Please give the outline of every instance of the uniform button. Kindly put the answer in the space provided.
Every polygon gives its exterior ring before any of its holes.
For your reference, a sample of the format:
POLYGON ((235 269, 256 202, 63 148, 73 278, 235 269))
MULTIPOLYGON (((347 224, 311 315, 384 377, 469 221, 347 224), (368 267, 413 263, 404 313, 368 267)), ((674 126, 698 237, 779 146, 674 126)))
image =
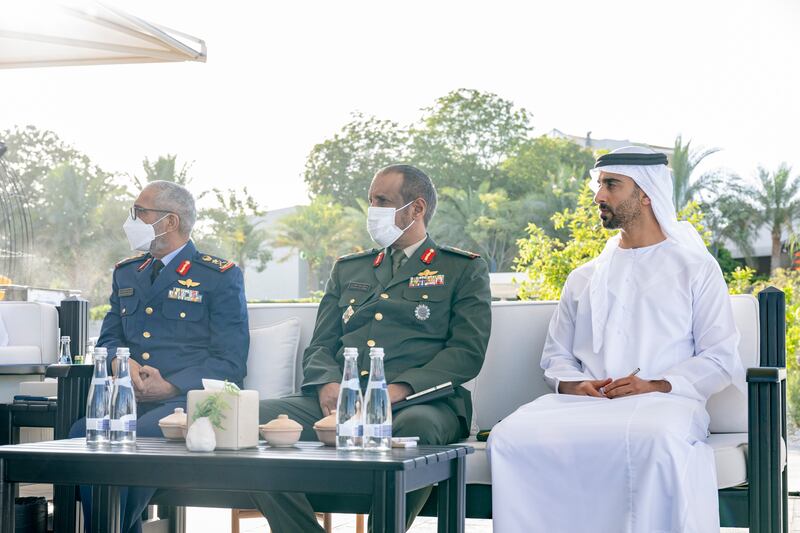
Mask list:
POLYGON ((146 331, 144 331, 142 335, 143 335, 144 338, 150 338, 151 336, 150 332, 146 331))
POLYGON ((382 313, 379 312, 375 314, 375 320, 380 321, 384 318, 383 317, 382 313))
POLYGON ((423 299, 427 300, 429 298, 427 294, 423 294, 422 296, 422 300, 423 299))
POLYGON ((122 308, 121 312, 123 313, 121 314, 125 314, 126 312, 126 308, 122 308))
POLYGON ((150 356, 151 355, 147 352, 145 352, 142 354, 142 358, 145 360, 149 360, 150 356))
POLYGON ((185 312, 181 312, 180 315, 181 318, 185 318, 186 317, 186 313, 185 312))
POLYGON ((151 307, 147 307, 145 310, 146 314, 151 315, 153 312, 153 308, 151 307))
POLYGON ((375 342, 374 340, 370 339, 367 342, 368 347, 374 347, 376 343, 375 342))
POLYGON ((379 296, 383 299, 389 299, 389 295, 387 293, 383 293, 379 296))
POLYGON ((363 377, 368 375, 370 373, 366 370, 362 370, 359 375, 363 377))
POLYGON ((349 303, 352 304, 353 304, 357 301, 354 298, 352 299, 350 299, 349 303))

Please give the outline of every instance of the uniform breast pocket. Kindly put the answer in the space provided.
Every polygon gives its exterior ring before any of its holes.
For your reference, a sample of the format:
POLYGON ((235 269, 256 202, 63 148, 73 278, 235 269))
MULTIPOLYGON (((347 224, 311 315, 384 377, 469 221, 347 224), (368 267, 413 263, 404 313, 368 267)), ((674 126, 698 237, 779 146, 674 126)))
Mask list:
POLYGON ((446 331, 450 315, 450 307, 449 302, 451 294, 447 288, 442 287, 418 288, 406 287, 403 291, 403 301, 408 310, 404 312, 405 318, 410 324, 423 325, 431 332, 439 333, 441 331, 446 331))
POLYGON ((136 333, 136 323, 138 319, 138 315, 137 311, 139 304, 139 299, 134 296, 132 297, 128 297, 120 298, 119 310, 124 334, 128 338, 132 338, 136 333))
POLYGON ((166 300, 162 307, 163 317, 169 321, 169 326, 179 332, 184 332, 188 327, 199 324, 206 316, 206 308, 204 304, 177 300, 166 300))

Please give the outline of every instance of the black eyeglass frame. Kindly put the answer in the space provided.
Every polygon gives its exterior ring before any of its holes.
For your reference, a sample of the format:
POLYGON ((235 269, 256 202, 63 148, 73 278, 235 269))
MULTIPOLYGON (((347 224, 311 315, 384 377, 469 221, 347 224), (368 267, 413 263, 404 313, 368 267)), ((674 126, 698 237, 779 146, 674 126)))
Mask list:
POLYGON ((164 213, 171 214, 176 214, 172 211, 165 210, 150 208, 145 208, 137 206, 132 206, 129 210, 129 214, 132 220, 136 220, 138 218, 137 211, 148 211, 164 213))

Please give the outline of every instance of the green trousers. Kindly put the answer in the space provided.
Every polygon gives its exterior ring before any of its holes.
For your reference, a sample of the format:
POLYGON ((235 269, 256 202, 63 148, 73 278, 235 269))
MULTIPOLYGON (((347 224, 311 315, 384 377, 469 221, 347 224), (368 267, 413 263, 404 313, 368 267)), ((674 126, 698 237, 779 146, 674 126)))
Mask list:
MULTIPOLYGON (((426 403, 402 409, 393 416, 393 436, 419 436, 419 445, 441 445, 456 442, 466 436, 467 431, 464 423, 447 404, 441 401, 426 403)), ((324 532, 323 528, 317 522, 312 507, 305 494, 299 493, 252 493, 254 504, 266 516, 273 533, 324 532)), ((301 440, 318 440, 312 427, 314 423, 323 417, 317 395, 296 395, 280 399, 261 401, 260 406, 260 423, 267 422, 284 413, 303 426, 301 440)), ((406 503, 406 528, 410 527, 414 519, 418 515, 431 492, 431 486, 407 494, 406 503)))

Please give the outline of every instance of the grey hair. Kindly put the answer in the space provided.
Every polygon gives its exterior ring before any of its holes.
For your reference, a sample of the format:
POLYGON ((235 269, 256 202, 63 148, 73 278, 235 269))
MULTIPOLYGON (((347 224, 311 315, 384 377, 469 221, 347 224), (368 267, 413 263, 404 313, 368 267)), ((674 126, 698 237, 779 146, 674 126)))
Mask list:
POLYGON ((179 219, 179 233, 189 237, 196 221, 196 210, 194 197, 186 188, 176 183, 168 181, 157 180, 149 183, 146 188, 152 188, 156 190, 156 194, 154 198, 154 203, 156 208, 170 211, 178 215, 179 219))

